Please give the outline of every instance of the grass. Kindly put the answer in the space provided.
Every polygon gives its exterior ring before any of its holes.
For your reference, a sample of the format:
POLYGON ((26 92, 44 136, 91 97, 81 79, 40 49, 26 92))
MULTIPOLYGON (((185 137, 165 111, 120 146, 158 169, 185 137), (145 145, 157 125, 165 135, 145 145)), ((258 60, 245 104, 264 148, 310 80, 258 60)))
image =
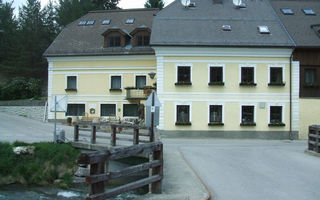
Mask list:
POLYGON ((6 143, 0 143, 0 185, 12 183, 20 183, 26 185, 48 185, 53 184, 56 179, 62 180, 59 184, 60 187, 67 188, 71 186, 72 182, 72 176, 77 167, 76 161, 81 151, 76 150, 69 144, 64 144, 44 143, 46 142, 29 144, 21 142, 16 142, 12 144, 6 143), (31 146, 35 146, 35 151, 33 155, 17 155, 13 153, 13 147, 20 146, 31 146))

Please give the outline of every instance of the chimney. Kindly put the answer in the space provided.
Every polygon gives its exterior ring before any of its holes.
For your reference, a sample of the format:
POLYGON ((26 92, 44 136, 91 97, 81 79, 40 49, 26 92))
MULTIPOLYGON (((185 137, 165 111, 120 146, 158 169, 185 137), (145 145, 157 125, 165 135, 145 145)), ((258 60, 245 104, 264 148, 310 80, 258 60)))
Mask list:
POLYGON ((216 4, 222 4, 223 2, 223 0, 213 0, 213 3, 216 4))

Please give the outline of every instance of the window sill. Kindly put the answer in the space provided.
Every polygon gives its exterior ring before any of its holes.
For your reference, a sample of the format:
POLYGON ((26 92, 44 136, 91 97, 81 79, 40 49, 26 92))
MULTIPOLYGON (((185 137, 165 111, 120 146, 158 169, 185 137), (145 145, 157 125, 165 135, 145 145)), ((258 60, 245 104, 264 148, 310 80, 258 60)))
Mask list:
POLYGON ((254 122, 244 122, 239 125, 241 126, 256 126, 256 123, 254 122))
POLYGON ((282 127, 286 125, 283 123, 269 123, 268 126, 271 127, 282 127))
POLYGON ((191 122, 176 122, 175 125, 180 126, 190 126, 191 124, 191 122))
POLYGON ((241 86, 255 86, 258 84, 254 83, 242 82, 238 84, 241 86))
POLYGON ((122 89, 118 88, 112 88, 108 90, 111 92, 122 92, 122 89))
POLYGON ((224 126, 224 123, 220 122, 212 122, 208 123, 208 126, 224 126))
POLYGON ((285 83, 281 82, 279 83, 269 83, 268 86, 285 86, 285 83))
POLYGON ((211 86, 224 86, 224 82, 209 82, 208 85, 211 86))
POLYGON ((177 86, 183 86, 186 85, 184 86, 192 85, 192 83, 190 82, 178 82, 174 84, 177 86))
POLYGON ((77 89, 72 88, 68 88, 64 90, 67 92, 77 92, 77 89))

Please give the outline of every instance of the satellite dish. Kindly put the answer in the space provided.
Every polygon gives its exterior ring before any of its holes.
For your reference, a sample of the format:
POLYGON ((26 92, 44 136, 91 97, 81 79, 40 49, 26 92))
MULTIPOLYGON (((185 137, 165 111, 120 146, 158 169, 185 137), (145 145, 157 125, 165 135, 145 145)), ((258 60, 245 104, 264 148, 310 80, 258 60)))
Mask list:
POLYGON ((242 4, 242 0, 233 0, 233 4, 238 7, 239 6, 242 4))
POLYGON ((181 4, 186 7, 188 7, 190 4, 190 0, 181 0, 181 4))

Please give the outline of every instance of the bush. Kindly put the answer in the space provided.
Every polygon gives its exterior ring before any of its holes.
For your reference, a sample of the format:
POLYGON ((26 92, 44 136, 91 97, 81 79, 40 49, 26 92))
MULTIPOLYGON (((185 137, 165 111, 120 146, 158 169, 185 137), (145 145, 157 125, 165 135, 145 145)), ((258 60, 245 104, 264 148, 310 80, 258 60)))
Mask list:
POLYGON ((19 99, 38 98, 41 94, 41 81, 33 78, 28 79, 19 77, 13 79, 6 84, 2 86, 0 86, 0 100, 14 100, 19 99))

